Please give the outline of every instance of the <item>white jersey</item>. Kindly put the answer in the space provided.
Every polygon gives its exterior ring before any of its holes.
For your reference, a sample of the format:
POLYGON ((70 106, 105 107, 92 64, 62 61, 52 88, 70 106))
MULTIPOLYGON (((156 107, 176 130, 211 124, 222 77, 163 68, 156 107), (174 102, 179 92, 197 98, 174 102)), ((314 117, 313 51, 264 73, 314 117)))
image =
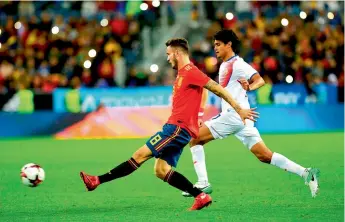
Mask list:
MULTIPOLYGON (((222 63, 219 70, 219 82, 221 86, 225 88, 242 108, 246 109, 250 108, 246 92, 238 81, 240 78, 244 78, 248 80, 255 74, 258 72, 240 57, 237 54, 228 60, 222 63)), ((222 112, 228 111, 226 110, 230 109, 234 110, 226 101, 222 100, 221 107, 222 105, 222 112)))
MULTIPOLYGON (((211 119, 205 122, 205 124, 210 131, 214 139, 222 139, 227 137, 230 135, 234 135, 249 149, 262 140, 260 135, 253 121, 247 120, 245 125, 237 113, 226 101, 222 100, 222 112, 211 119)), ((248 80, 258 72, 253 68, 240 57, 236 55, 224 62, 220 65, 219 76, 219 84, 226 89, 241 107, 246 109, 250 108, 246 92, 237 80, 244 78, 248 80)))

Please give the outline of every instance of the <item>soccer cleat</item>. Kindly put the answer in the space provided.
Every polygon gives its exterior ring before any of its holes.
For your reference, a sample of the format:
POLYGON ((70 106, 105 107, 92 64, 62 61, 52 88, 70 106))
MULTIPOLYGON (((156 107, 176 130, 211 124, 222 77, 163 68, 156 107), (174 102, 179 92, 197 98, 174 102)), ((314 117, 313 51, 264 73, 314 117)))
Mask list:
MULTIPOLYGON (((210 183, 200 183, 198 182, 193 186, 199 189, 203 192, 207 194, 211 194, 213 192, 212 187, 210 183)), ((192 195, 191 195, 187 192, 182 192, 182 196, 187 197, 192 197, 192 195)))
POLYGON ((93 176, 89 175, 82 171, 81 173, 80 171, 80 176, 84 183, 88 191, 92 191, 96 189, 100 183, 98 176, 93 176))
POLYGON ((209 206, 212 202, 212 199, 210 195, 203 193, 199 194, 196 198, 195 196, 195 200, 191 208, 188 209, 189 211, 200 210, 205 207, 209 206))
POLYGON ((320 174, 320 170, 316 168, 309 168, 307 169, 306 170, 305 183, 310 189, 312 197, 315 198, 317 195, 319 191, 318 179, 319 179, 320 174))

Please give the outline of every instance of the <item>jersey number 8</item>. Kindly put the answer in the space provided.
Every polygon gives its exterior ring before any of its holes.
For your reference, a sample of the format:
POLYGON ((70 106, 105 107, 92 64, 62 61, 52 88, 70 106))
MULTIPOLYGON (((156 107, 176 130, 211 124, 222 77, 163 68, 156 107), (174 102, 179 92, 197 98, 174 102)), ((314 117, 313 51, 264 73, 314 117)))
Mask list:
POLYGON ((155 145, 162 139, 160 135, 158 133, 157 135, 153 137, 150 141, 150 143, 153 147, 155 145))

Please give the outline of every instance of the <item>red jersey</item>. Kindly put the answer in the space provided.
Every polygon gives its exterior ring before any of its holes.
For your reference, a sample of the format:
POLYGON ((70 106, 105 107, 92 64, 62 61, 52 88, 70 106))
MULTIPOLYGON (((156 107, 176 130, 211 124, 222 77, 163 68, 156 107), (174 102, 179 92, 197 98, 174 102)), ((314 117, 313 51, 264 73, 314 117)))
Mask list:
POLYGON ((168 124, 172 124, 177 125, 185 129, 189 132, 192 137, 197 138, 199 132, 198 119, 198 113, 200 108, 203 88, 207 83, 210 79, 209 77, 202 72, 194 65, 191 63, 186 65, 178 71, 178 74, 173 87, 172 113, 167 122, 168 124))

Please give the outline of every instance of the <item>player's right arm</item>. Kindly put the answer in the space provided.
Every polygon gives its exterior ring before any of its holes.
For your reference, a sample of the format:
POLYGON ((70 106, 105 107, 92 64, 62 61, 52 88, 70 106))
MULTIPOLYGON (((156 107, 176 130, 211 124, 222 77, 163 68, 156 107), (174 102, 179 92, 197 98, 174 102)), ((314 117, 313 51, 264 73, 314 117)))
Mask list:
POLYGON ((205 109, 206 103, 207 103, 208 95, 208 90, 204 89, 203 88, 202 99, 200 109, 205 109))
POLYGON ((244 123, 245 123, 244 119, 249 119, 253 121, 257 121, 254 119, 257 118, 259 113, 254 111, 257 108, 246 109, 242 109, 239 105, 234 99, 231 95, 230 93, 229 93, 221 86, 216 82, 211 79, 210 79, 204 87, 205 88, 212 92, 223 99, 231 105, 234 109, 240 116, 244 123))
POLYGON ((203 90, 201 104, 199 109, 198 118, 198 123, 199 127, 201 127, 203 123, 203 118, 204 112, 206 105, 208 97, 208 90, 204 88, 203 90))

